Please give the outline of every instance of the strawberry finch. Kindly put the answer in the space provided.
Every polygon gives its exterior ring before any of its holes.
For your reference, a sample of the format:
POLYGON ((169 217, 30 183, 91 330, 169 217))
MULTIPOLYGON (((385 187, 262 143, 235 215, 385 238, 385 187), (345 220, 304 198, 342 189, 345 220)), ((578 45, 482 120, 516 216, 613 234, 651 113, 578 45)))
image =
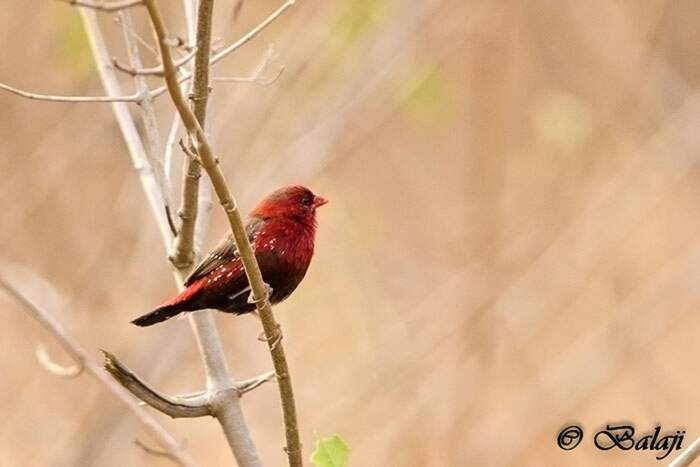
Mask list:
MULTIPOLYGON (((316 195, 303 186, 292 186, 279 189, 262 200, 252 211, 246 229, 264 280, 271 287, 270 300, 273 305, 284 300, 295 290, 305 275, 313 255, 316 226, 316 209, 327 203, 326 199, 316 195)), ((181 313, 209 308, 235 314, 244 314, 254 310, 255 306, 250 299, 250 287, 232 235, 228 234, 217 246, 196 268, 185 281, 185 290, 159 306, 154 310, 132 321, 137 326, 148 326, 164 321, 181 313)))

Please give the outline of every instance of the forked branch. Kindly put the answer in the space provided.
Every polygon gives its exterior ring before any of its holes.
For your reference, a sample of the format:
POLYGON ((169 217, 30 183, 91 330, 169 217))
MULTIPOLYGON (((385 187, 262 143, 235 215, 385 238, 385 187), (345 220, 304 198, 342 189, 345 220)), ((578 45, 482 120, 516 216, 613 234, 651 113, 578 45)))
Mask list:
POLYGON ((167 396, 152 389, 121 363, 114 355, 107 351, 103 350, 104 358, 104 367, 112 376, 116 380, 136 397, 157 410, 173 418, 191 418, 212 415, 208 403, 194 402, 181 399, 174 399, 167 396))
MULTIPOLYGON (((33 92, 22 89, 0 82, 0 89, 28 99, 49 102, 78 103, 140 103, 146 98, 154 99, 167 92, 167 87, 163 86, 143 93, 138 93, 127 95, 85 96, 74 96, 47 94, 33 92)), ((236 41, 215 54, 210 58, 209 65, 212 66, 251 40, 289 8, 295 4, 295 0, 288 0, 258 25, 236 41)), ((163 72, 162 66, 144 69, 128 68, 124 65, 112 63, 112 67, 121 69, 128 73, 162 76, 163 72)), ((84 5, 85 1, 81 0, 63 0, 68 3, 97 10, 108 11, 98 7, 94 4, 84 5)), ((178 78, 179 83, 183 83, 193 78, 192 73, 186 73, 178 78)), ((133 5, 143 4, 140 0, 133 5)), ((180 59, 178 63, 184 60, 180 59)))
POLYGON ((167 41, 168 35, 162 15, 154 0, 144 0, 156 35, 164 69, 164 76, 169 93, 185 127, 193 140, 197 154, 210 179, 221 204, 228 217, 230 227, 250 284, 258 313, 261 318, 277 377, 284 418, 287 445, 285 449, 291 467, 302 467, 301 446, 299 436, 292 386, 283 346, 278 341, 279 326, 273 316, 268 293, 268 288, 264 282, 254 254, 247 237, 241 216, 206 136, 196 117, 189 107, 178 82, 177 73, 167 41))
MULTIPOLYGON (((163 71, 162 66, 151 67, 147 68, 137 68, 121 64, 117 59, 113 57, 112 62, 115 68, 132 76, 136 76, 140 75, 145 76, 156 76, 163 77, 163 71)), ((196 49, 194 49, 186 55, 176 61, 175 66, 179 68, 187 64, 195 57, 196 49)))
POLYGON ((17 287, 8 279, 0 275, 0 288, 4 289, 19 302, 36 321, 54 337, 61 346, 75 361, 84 366, 87 373, 99 382, 116 398, 127 407, 148 430, 173 460, 186 467, 196 467, 195 462, 182 448, 178 442, 142 407, 94 361, 90 359, 82 348, 62 327, 49 311, 39 305, 17 287))

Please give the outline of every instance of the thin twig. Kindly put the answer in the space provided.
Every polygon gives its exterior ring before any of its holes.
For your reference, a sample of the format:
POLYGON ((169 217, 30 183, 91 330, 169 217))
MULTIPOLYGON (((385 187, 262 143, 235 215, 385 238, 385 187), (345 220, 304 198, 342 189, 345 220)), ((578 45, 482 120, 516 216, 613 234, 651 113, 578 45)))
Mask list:
POLYGON ((157 457, 161 457, 169 459, 173 461, 176 461, 170 453, 166 451, 149 446, 149 445, 137 438, 134 440, 134 444, 136 445, 148 454, 157 457))
POLYGON ((57 320, 53 317, 51 313, 37 304, 9 280, 0 275, 0 286, 21 303, 34 319, 55 338, 64 350, 76 361, 83 362, 86 372, 103 384, 110 393, 128 408, 149 431, 163 448, 173 456, 179 464, 189 467, 196 467, 195 463, 174 438, 146 411, 119 385, 96 363, 89 358, 86 353, 73 338, 68 335, 57 320))
POLYGON ((274 53, 274 49, 270 45, 263 58, 249 77, 216 77, 212 78, 213 81, 226 82, 252 83, 264 86, 269 86, 279 79, 284 70, 284 66, 280 66, 278 72, 273 77, 265 79, 261 76, 266 70, 272 61, 274 53))
MULTIPOLYGON (((228 46, 218 51, 210 58, 209 65, 212 66, 242 47, 254 38, 267 27, 284 13, 288 9, 296 3, 296 0, 288 0, 276 10, 267 17, 260 23, 240 38, 228 46)), ((162 66, 152 68, 153 73, 161 77, 164 71, 162 66)), ((192 76, 190 72, 179 79, 183 81, 189 80, 192 76)))
MULTIPOLYGON (((140 44, 144 48, 148 50, 154 57, 159 57, 159 54, 156 48, 137 33, 136 29, 130 29, 128 30, 130 37, 140 44)), ((117 17, 115 22, 119 23, 120 19, 117 17)))
MULTIPOLYGON (((152 212, 155 217, 162 238, 166 245, 171 241, 171 230, 163 208, 164 195, 150 165, 142 140, 134 122, 128 106, 124 103, 115 101, 112 105, 112 109, 125 141, 134 167, 138 173, 152 212)), ((121 87, 110 64, 110 56, 108 51, 94 11, 80 7, 79 10, 105 92, 110 96, 117 96, 122 94, 121 87)))
MULTIPOLYGON (((266 372, 258 376, 237 382, 234 387, 239 396, 239 397, 259 387, 265 383, 274 380, 276 376, 274 372, 266 372)), ((181 401, 192 404, 205 404, 209 402, 210 395, 209 391, 197 391, 197 392, 173 396, 169 399, 177 403, 181 401)))
MULTIPOLYGON (((166 205, 165 208, 165 213, 169 228, 173 237, 177 236, 178 231, 173 219, 172 215, 172 211, 168 205, 166 205)), ((169 180, 168 176, 169 172, 165 170, 165 177, 169 180)))
POLYGON ((235 386, 239 394, 242 395, 255 389, 265 383, 274 380, 276 376, 274 372, 268 372, 263 374, 256 377, 241 381, 235 386))
POLYGON ((274 76, 267 78, 262 78, 258 76, 253 75, 246 77, 213 77, 212 81, 220 82, 224 82, 247 83, 254 84, 266 87, 276 82, 282 74, 284 70, 284 66, 280 66, 277 72, 274 76))
POLYGON ((103 12, 113 12, 144 4, 142 0, 127 0, 107 2, 103 1, 75 0, 59 0, 72 5, 79 6, 103 12))
MULTIPOLYGON (((140 94, 124 95, 119 94, 103 96, 73 96, 53 95, 30 92, 0 82, 0 89, 10 92, 14 94, 28 99, 51 102, 96 103, 120 103, 133 102, 138 103, 142 101, 145 96, 140 94)), ((289 0, 254 28, 247 33, 237 41, 212 56, 210 60, 210 66, 215 64, 231 53, 244 45, 256 36, 290 7, 294 5, 296 0, 289 0)), ((167 91, 167 87, 163 86, 158 88, 148 91, 148 98, 155 99, 167 91)), ((187 73, 178 78, 178 83, 186 82, 192 78, 192 73, 187 73)), ((156 67, 154 71, 160 73, 160 68, 156 67)))
POLYGON ((72 379, 83 373, 85 365, 83 360, 79 360, 73 365, 68 367, 60 364, 54 361, 49 354, 46 345, 39 343, 34 350, 38 361, 46 370, 55 375, 60 377, 72 379))
POLYGON ((190 109, 178 84, 177 73, 167 42, 168 35, 162 15, 154 0, 144 0, 157 38, 165 74, 166 84, 172 100, 188 132, 192 137, 203 167, 207 171, 213 187, 228 218, 232 233, 250 284, 258 313, 262 321, 278 382, 285 425, 285 432, 287 444, 285 448, 290 467, 302 467, 302 457, 292 385, 283 345, 273 343, 279 327, 274 318, 269 299, 269 289, 264 282, 235 201, 231 195, 225 178, 217 163, 207 138, 195 115, 190 109))
MULTIPOLYGON (((163 73, 162 65, 148 68, 129 66, 121 64, 116 58, 112 58, 112 63, 116 69, 132 76, 158 76, 162 77, 163 73)), ((179 68, 185 65, 196 56, 196 47, 186 55, 175 61, 175 66, 179 68)))
POLYGON ((4 83, 0 83, 0 89, 7 91, 14 94, 28 99, 53 102, 89 103, 103 103, 126 102, 140 102, 142 98, 140 94, 108 96, 76 96, 54 95, 36 93, 23 90, 4 83))
MULTIPOLYGON (((161 140, 153 99, 149 97, 148 86, 144 77, 140 76, 133 76, 137 92, 145 97, 139 104, 139 108, 144 131, 145 153, 154 177, 159 186, 164 210, 171 232, 173 232, 173 223, 170 215, 171 209, 170 197, 172 189, 163 168, 161 140)), ((140 50, 137 43, 132 39, 131 32, 135 30, 132 17, 130 11, 119 11, 118 16, 121 25, 129 61, 132 67, 137 68, 142 66, 140 50)))
POLYGON ((269 25, 284 13, 288 9, 296 3, 296 0, 288 0, 264 20, 257 26, 251 30, 238 40, 232 44, 218 52, 213 56, 210 62, 213 65, 234 51, 240 48, 256 36, 269 25))
POLYGON ((173 155, 175 146, 177 144, 180 126, 180 120, 178 115, 175 111, 165 145, 163 159, 164 170, 166 177, 170 178, 171 175, 173 155))

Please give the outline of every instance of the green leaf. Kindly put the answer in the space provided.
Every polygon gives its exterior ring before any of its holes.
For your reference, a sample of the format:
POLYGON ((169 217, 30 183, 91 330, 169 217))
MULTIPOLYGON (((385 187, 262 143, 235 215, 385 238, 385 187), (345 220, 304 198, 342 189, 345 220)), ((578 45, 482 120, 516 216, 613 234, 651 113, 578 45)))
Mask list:
POLYGON ((317 440, 315 449, 310 458, 312 464, 316 467, 346 467, 347 463, 348 447, 342 438, 338 435, 334 435, 327 437, 323 437, 317 440))

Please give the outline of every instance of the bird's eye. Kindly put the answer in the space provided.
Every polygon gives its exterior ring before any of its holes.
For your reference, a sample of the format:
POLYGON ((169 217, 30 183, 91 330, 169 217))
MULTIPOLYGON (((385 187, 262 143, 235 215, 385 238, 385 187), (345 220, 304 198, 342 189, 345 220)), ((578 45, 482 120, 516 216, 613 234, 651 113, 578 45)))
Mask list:
POLYGON ((303 205, 307 206, 311 206, 313 202, 312 198, 308 197, 304 197, 301 202, 302 202, 303 205))

